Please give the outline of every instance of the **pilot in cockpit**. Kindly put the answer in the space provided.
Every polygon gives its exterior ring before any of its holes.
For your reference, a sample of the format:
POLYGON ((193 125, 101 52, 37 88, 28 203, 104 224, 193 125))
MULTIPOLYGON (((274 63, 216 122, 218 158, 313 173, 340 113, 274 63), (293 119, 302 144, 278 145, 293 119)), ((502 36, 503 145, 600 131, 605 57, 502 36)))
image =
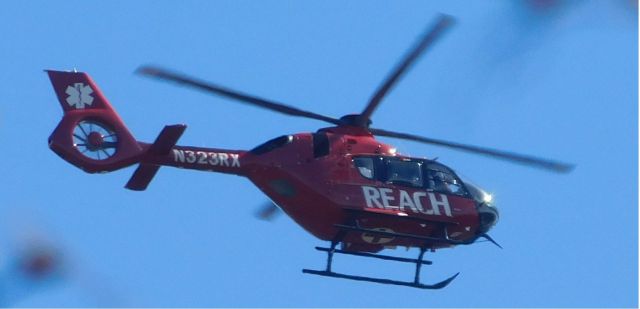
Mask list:
POLYGON ((444 173, 439 171, 434 171, 431 178, 432 178, 429 182, 430 185, 433 190, 447 193, 451 193, 451 192, 446 182, 446 179, 444 173))

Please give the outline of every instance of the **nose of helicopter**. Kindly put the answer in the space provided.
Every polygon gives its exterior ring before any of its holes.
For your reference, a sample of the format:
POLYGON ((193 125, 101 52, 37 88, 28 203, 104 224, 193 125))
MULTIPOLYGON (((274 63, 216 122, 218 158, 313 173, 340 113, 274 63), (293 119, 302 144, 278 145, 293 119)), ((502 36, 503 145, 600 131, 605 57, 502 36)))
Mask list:
POLYGON ((479 223, 478 234, 484 234, 488 232, 497 222, 499 218, 499 214, 498 210, 495 206, 493 196, 484 190, 467 180, 464 181, 466 187, 471 195, 475 201, 477 206, 477 210, 479 218, 479 223))
POLYGON ((479 222, 480 220, 479 227, 479 233, 487 233, 497 222, 499 218, 499 213, 497 208, 493 204, 489 203, 482 203, 478 208, 479 222))

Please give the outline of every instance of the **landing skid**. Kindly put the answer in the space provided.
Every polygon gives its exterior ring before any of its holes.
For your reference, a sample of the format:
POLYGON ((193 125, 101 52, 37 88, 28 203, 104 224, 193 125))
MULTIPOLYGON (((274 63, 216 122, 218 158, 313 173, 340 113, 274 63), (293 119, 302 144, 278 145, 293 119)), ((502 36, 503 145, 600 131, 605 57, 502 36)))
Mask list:
POLYGON ((394 280, 368 277, 350 275, 344 274, 328 271, 320 271, 316 270, 302 269, 303 273, 329 277, 360 281, 364 281, 385 284, 405 286, 423 289, 440 289, 445 287, 459 275, 459 273, 457 273, 453 276, 445 280, 438 283, 432 285, 428 285, 420 283, 394 280))
POLYGON ((327 252, 327 264, 325 270, 317 270, 303 269, 302 272, 308 274, 345 279, 351 280, 373 282, 383 284, 397 285, 425 289, 440 289, 445 287, 459 275, 458 273, 443 281, 433 284, 422 284, 420 281, 420 273, 422 265, 431 265, 432 261, 423 260, 424 253, 428 249, 425 247, 421 248, 419 256, 415 259, 399 257, 363 252, 353 252, 336 249, 337 244, 342 240, 349 229, 342 229, 334 241, 332 241, 330 248, 316 247, 316 250, 327 252), (409 281, 402 281, 380 278, 351 275, 333 272, 332 268, 333 254, 341 254, 395 261, 412 263, 416 265, 415 278, 413 282, 409 281))
POLYGON ((331 243, 330 248, 316 247, 316 250, 327 252, 327 264, 325 270, 318 270, 302 269, 303 273, 322 276, 384 284, 398 285, 424 289, 440 289, 445 287, 451 283, 459 274, 459 272, 447 279, 437 283, 429 285, 420 283, 420 273, 422 265, 432 265, 431 261, 423 260, 424 253, 433 243, 445 243, 453 245, 467 245, 476 242, 478 238, 484 238, 501 248, 503 248, 489 236, 485 234, 481 234, 470 240, 464 241, 453 240, 449 238, 446 226, 444 229, 444 237, 430 237, 419 235, 384 231, 372 229, 364 228, 359 225, 355 220, 353 225, 334 224, 334 226, 339 229, 339 232, 331 243), (331 268, 334 254, 341 254, 395 261, 412 263, 416 265, 415 278, 413 282, 351 275, 333 272, 331 268), (374 234, 382 236, 413 239, 423 241, 425 245, 420 248, 420 252, 418 258, 414 259, 363 252, 355 252, 336 249, 337 244, 340 243, 349 232, 357 232, 374 234))

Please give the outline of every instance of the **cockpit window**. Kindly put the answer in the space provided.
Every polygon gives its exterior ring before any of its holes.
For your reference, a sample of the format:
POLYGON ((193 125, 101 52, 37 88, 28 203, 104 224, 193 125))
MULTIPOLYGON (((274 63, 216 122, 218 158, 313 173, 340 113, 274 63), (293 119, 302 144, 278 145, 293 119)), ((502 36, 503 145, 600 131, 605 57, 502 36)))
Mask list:
POLYGON ((386 181, 390 183, 413 186, 416 187, 422 187, 423 185, 421 162, 416 161, 393 159, 389 159, 386 163, 386 181))
POLYGON ((466 195, 466 192, 461 182, 450 169, 440 164, 434 163, 429 163, 426 165, 427 183, 427 188, 432 190, 450 194, 461 195, 466 195))
POLYGON ((357 157, 359 158, 354 158, 354 163, 357 168, 359 173, 364 177, 368 179, 374 179, 375 176, 374 171, 374 165, 373 158, 369 157, 357 157))

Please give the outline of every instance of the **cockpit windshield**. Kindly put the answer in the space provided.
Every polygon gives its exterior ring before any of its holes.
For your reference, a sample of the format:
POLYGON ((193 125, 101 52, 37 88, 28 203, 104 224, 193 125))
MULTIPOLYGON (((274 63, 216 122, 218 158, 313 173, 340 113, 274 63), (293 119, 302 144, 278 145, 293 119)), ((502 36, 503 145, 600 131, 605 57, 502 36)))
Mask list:
POLYGON ((466 187, 470 194, 474 199, 476 201, 479 203, 493 204, 493 199, 492 195, 488 193, 471 182, 466 179, 464 181, 466 187))

